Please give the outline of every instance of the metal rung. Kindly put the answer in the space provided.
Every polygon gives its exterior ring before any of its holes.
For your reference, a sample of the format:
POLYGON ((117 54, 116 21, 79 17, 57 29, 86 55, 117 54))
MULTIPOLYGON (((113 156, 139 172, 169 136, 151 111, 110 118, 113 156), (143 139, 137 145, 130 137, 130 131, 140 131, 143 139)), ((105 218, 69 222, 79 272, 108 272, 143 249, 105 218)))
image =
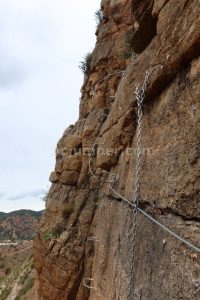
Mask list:
POLYGON ((101 173, 104 174, 108 174, 109 172, 105 170, 102 170, 101 173))
POLYGON ((110 174, 110 182, 116 182, 118 178, 118 175, 116 174, 110 174))
POLYGON ((86 283, 88 282, 92 282, 95 280, 91 278, 84 278, 83 280, 83 284, 86 288, 91 289, 97 290, 96 289, 94 286, 90 286, 90 285, 86 283))
POLYGON ((105 206, 105 204, 103 204, 97 203, 96 206, 100 208, 106 207, 105 206))
POLYGON ((118 178, 118 175, 116 174, 110 174, 110 179, 106 181, 103 182, 106 183, 111 183, 109 184, 116 182, 118 178))
POLYGON ((101 241, 96 238, 97 237, 92 236, 90 237, 88 237, 87 240, 90 241, 96 242, 100 242, 101 241))

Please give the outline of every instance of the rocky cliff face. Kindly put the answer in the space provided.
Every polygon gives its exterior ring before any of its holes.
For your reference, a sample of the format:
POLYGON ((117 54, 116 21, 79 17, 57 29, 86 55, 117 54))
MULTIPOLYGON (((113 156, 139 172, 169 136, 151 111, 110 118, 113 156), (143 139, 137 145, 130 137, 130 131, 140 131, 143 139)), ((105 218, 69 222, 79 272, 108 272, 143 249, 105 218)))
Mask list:
MULTIPOLYGON (((200 2, 196 0, 136 0, 105 0, 101 3, 104 17, 97 29, 97 42, 91 58, 90 69, 84 81, 80 106, 80 114, 78 122, 66 130, 58 144, 56 152, 56 166, 50 177, 52 184, 47 200, 46 207, 34 245, 34 252, 37 275, 39 299, 52 300, 62 299, 73 300, 123 300, 127 299, 129 277, 131 268, 132 228, 132 209, 109 189, 109 183, 113 178, 113 174, 117 174, 117 180, 114 184, 114 189, 129 199, 133 199, 135 174, 136 116, 135 84, 143 82, 145 71, 152 68, 145 99, 143 123, 143 159, 141 179, 141 197, 140 206, 156 219, 196 245, 200 246, 199 228, 200 224, 200 141, 200 79, 200 2), (94 148, 90 165, 87 152, 94 148), (130 56, 133 49, 135 53, 133 63, 130 56), (86 285, 94 287, 89 289, 86 285)), ((200 299, 200 257, 139 213, 134 276, 134 299, 150 300, 177 299, 200 299)))
POLYGON ((0 241, 5 240, 13 239, 16 240, 32 240, 34 237, 38 223, 42 215, 42 211, 37 212, 29 210, 17 210, 19 211, 15 211, 8 213, 6 213, 0 212, 0 241))

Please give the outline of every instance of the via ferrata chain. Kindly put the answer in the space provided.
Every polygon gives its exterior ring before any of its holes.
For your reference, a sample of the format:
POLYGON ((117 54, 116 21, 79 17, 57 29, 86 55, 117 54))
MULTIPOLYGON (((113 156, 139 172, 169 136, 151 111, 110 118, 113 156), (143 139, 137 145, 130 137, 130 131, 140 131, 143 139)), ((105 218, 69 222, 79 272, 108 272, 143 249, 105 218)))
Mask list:
POLYGON ((143 114, 142 107, 145 96, 145 93, 149 79, 150 71, 146 71, 144 80, 142 88, 139 87, 139 85, 136 85, 135 96, 136 94, 137 108, 137 136, 136 155, 135 178, 135 185, 133 205, 134 205, 132 212, 133 216, 133 225, 131 229, 130 234, 132 242, 131 262, 130 277, 129 275, 128 290, 128 300, 133 300, 134 286, 134 282, 135 260, 135 249, 136 245, 137 225, 138 206, 140 195, 140 179, 142 160, 142 120, 143 114))

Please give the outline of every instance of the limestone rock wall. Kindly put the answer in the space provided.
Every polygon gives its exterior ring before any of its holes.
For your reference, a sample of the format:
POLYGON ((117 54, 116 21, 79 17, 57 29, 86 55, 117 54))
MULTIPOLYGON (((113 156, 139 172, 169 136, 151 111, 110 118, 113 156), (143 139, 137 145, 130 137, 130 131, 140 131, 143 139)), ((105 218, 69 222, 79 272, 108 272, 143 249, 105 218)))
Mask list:
MULTIPOLYGON (((56 148, 56 166, 50 177, 52 183, 47 200, 45 213, 40 224, 34 245, 34 251, 39 299, 48 300, 66 299, 71 300, 127 300, 127 288, 131 265, 132 236, 130 234, 132 223, 132 212, 130 207, 108 189, 112 173, 119 176, 113 187, 128 199, 133 200, 134 182, 136 131, 136 115, 135 84, 143 82, 145 71, 152 68, 144 105, 143 132, 143 158, 141 184, 141 207, 156 219, 196 245, 200 246, 200 113, 200 1, 196 0, 137 0, 103 0, 101 4, 104 17, 97 30, 97 43, 92 55, 90 74, 84 77, 79 119, 75 125, 66 129, 56 148), (92 148, 96 149, 89 166, 88 153, 92 148), (89 289, 82 284, 88 277, 94 280, 84 282, 95 288, 89 289), (130 56, 133 48, 135 53, 133 63, 130 56), (91 241, 90 237, 98 239, 91 241)), ((135 287, 133 299, 147 300, 180 299, 200 299, 200 256, 166 233, 143 216, 139 214, 136 252, 135 287)))

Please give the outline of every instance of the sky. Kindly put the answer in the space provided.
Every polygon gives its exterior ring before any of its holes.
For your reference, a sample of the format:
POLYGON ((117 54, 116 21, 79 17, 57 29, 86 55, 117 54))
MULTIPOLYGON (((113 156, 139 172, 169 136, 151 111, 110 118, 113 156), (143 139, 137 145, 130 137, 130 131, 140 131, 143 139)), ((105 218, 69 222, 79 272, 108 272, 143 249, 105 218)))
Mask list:
POLYGON ((55 150, 57 142, 66 128, 77 120, 79 107, 80 89, 83 82, 83 76, 78 66, 85 54, 94 48, 96 38, 95 33, 96 27, 94 13, 100 6, 100 0, 16 0, 0 0, 0 7, 0 132, 0 211, 8 212, 20 209, 27 209, 40 210, 44 208, 43 194, 50 186, 48 178, 55 165, 55 150))

